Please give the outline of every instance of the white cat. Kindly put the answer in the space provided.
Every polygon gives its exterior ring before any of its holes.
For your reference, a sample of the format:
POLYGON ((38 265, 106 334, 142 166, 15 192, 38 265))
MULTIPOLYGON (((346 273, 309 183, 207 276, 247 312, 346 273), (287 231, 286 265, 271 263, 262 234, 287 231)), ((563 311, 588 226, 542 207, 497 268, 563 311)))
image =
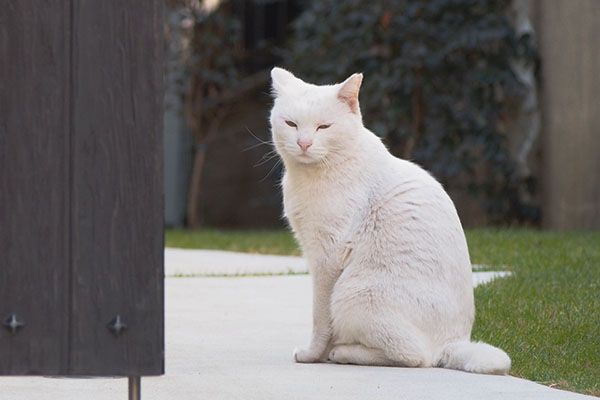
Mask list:
POLYGON ((416 367, 444 367, 479 373, 504 374, 509 370, 511 361, 504 351, 487 344, 470 342, 474 311, 471 266, 465 237, 453 203, 440 184, 419 166, 391 155, 377 136, 363 126, 358 99, 363 74, 354 74, 341 84, 318 86, 304 82, 286 70, 275 68, 271 71, 275 100, 270 119, 274 143, 285 165, 283 181, 284 211, 309 263, 313 285, 313 332, 309 347, 294 350, 296 362, 316 362, 328 360, 338 363, 416 367))

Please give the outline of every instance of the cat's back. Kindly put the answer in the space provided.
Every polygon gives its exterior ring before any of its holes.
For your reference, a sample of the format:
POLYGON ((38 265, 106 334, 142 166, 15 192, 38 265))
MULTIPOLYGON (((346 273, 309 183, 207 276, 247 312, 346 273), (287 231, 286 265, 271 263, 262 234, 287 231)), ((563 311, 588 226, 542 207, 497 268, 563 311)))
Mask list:
POLYGON ((414 266, 429 262, 428 270, 435 274, 439 274, 439 268, 450 274, 460 273, 466 280, 470 279, 470 263, 467 245, 462 226, 453 202, 440 183, 428 172, 416 164, 390 155, 382 167, 379 178, 373 180, 368 210, 356 240, 365 244, 367 252, 376 251, 371 255, 385 259, 384 265, 394 265, 400 262, 406 262, 414 266))
POLYGON ((390 156, 376 184, 373 188, 369 208, 352 242, 352 261, 340 279, 338 287, 345 288, 337 292, 334 302, 341 307, 337 312, 363 307, 362 300, 347 302, 348 298, 358 293, 379 293, 381 309, 401 304, 414 308, 411 319, 416 325, 424 329, 437 321, 441 324, 445 321, 461 321, 459 330, 466 329, 472 319, 473 302, 471 284, 471 267, 466 240, 454 204, 439 182, 423 168, 411 162, 390 156), (408 306, 410 299, 418 299, 415 304, 408 306))
POLYGON ((444 222, 454 226, 460 226, 460 222, 453 202, 443 187, 430 173, 415 163, 391 156, 387 163, 387 169, 382 180, 384 189, 379 191, 388 193, 386 198, 395 198, 387 206, 392 208, 399 207, 400 211, 414 217, 419 217, 420 222, 427 222, 434 219, 437 224, 444 222))

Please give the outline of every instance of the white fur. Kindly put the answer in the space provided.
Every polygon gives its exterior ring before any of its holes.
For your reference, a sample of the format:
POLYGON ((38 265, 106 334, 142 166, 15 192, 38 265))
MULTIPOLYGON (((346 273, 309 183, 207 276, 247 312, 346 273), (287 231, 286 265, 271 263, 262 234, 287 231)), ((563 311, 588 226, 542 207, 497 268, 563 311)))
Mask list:
POLYGON ((418 367, 438 366, 480 373, 506 373, 510 367, 510 359, 503 351, 484 343, 469 343, 474 314, 471 266, 465 237, 453 203, 440 184, 419 166, 391 155, 377 136, 364 127, 358 106, 358 92, 363 76, 355 74, 339 85, 317 86, 302 81, 283 69, 275 68, 272 72, 275 101, 270 118, 275 146, 284 162, 286 171, 283 179, 284 211, 310 265, 313 284, 313 334, 309 345, 294 352, 296 362, 315 362, 329 360, 340 363, 418 367), (313 144, 304 152, 298 144, 299 140, 313 144), (297 127, 289 126, 286 121, 293 122, 297 127), (317 129, 330 124, 329 128, 317 129))

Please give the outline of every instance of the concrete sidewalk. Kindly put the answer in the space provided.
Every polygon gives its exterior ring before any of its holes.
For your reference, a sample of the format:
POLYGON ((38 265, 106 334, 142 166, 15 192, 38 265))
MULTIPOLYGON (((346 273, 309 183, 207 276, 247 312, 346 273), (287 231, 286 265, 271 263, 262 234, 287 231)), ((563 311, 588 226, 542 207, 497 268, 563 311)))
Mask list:
MULTIPOLYGON (((310 277, 306 275, 225 278, 205 277, 166 279, 166 376, 142 379, 142 399, 174 399, 385 399, 478 399, 574 399, 595 398, 553 389, 521 379, 505 376, 488 376, 441 369, 413 369, 324 364, 297 364, 292 361, 293 348, 307 343, 311 327, 311 292, 310 277)), ((127 381, 123 379, 77 379, 33 377, 2 377, 0 381, 0 400, 127 399, 127 381)))
POLYGON ((165 275, 182 277, 193 276, 229 276, 252 275, 291 274, 308 273, 308 268, 306 261, 302 257, 253 254, 213 250, 194 250, 171 248, 165 248, 165 275))

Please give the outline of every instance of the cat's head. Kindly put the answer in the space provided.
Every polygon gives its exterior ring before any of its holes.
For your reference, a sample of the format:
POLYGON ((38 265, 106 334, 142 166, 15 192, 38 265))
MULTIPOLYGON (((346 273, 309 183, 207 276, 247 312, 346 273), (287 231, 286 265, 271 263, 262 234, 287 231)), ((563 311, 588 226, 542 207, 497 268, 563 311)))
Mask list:
POLYGON ((304 82, 286 70, 279 68, 273 68, 271 75, 275 100, 270 119, 274 143, 280 155, 287 161, 294 161, 305 164, 316 163, 327 158, 342 157, 344 152, 348 152, 357 135, 362 131, 362 120, 358 100, 359 91, 362 80, 362 74, 354 74, 340 84, 319 86, 304 82))

